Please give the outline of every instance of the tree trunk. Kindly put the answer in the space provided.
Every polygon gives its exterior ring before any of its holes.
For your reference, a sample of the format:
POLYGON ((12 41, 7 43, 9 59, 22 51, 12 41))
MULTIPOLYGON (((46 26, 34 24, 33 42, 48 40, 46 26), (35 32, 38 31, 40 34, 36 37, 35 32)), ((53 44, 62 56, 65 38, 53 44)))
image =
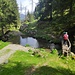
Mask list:
POLYGON ((70 11, 69 9, 70 16, 72 14, 72 10, 73 4, 73 0, 71 0, 70 3, 70 11))
POLYGON ((2 34, 3 36, 4 34, 4 30, 3 26, 1 26, 2 34))
POLYGON ((61 17, 63 17, 64 13, 64 9, 62 7, 61 12, 61 17))
POLYGON ((52 19, 52 4, 51 2, 50 9, 50 13, 49 11, 50 15, 50 22, 52 19))

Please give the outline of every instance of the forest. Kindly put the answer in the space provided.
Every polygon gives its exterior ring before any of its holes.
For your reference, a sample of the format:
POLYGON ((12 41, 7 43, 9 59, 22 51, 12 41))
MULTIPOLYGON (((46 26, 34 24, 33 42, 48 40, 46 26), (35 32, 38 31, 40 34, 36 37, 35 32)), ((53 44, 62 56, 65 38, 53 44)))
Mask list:
POLYGON ((26 15, 24 20, 20 20, 20 14, 18 6, 16 0, 0 0, 0 75, 75 75, 75 0, 38 0, 38 3, 37 3, 34 11, 33 12, 29 12, 29 10, 26 15), (62 37, 63 32, 68 32, 70 43, 71 41, 70 48, 64 44, 61 45, 61 37, 62 37), (34 44, 39 46, 40 45, 42 46, 42 47, 35 48, 29 45, 28 40, 33 46, 34 44), (56 48, 55 47, 51 49, 50 46, 53 44, 61 49, 56 48), (30 41, 32 40, 32 37, 34 41, 30 41), (23 43, 24 45, 23 45, 19 43, 23 43), (46 48, 45 46, 46 44, 47 46, 46 48), (44 44, 44 47, 42 45, 44 44), (37 41, 39 40, 40 42, 37 41), (25 42, 26 44, 24 44, 25 42), (61 48, 59 47, 61 46, 61 48), (17 41, 18 40, 20 41, 17 41))
POLYGON ((11 0, 13 1, 9 0, 0 0, 0 35, 4 35, 4 33, 12 27, 15 26, 13 27, 17 27, 20 22, 18 21, 20 21, 19 16, 18 7, 16 1, 17 0, 11 0))
POLYGON ((69 35, 69 38, 72 44, 72 47, 74 50, 75 46, 75 32, 74 34, 75 30, 75 1, 73 0, 67 0, 69 1, 65 0, 39 0, 39 1, 36 7, 34 12, 32 13, 29 12, 29 10, 24 21, 20 22, 19 13, 17 4, 16 0, 11 1, 9 0, 0 0, 0 36, 1 34, 0 39, 3 38, 3 34, 4 36, 6 32, 13 29, 13 27, 18 28, 15 30, 19 30, 29 36, 32 36, 33 37, 45 39, 49 41, 49 40, 53 40, 55 42, 59 42, 60 40, 58 39, 62 34, 64 31, 67 31, 69 35))
POLYGON ((34 13, 32 14, 31 15, 28 11, 27 17, 25 21, 25 23, 23 23, 25 26, 26 21, 30 22, 28 26, 25 27, 27 28, 22 30, 22 31, 27 33, 27 35, 31 34, 30 36, 38 37, 43 38, 47 40, 53 40, 54 42, 58 42, 59 40, 58 38, 61 36, 64 31, 68 32, 69 36, 69 38, 72 44, 72 47, 74 50, 75 46, 75 32, 74 34, 75 30, 75 1, 73 0, 67 0, 69 1, 65 0, 39 0, 39 2, 36 7, 34 13), (34 17, 34 21, 35 20, 32 24, 31 21, 31 19, 32 21, 34 17), (31 16, 33 15, 33 17, 31 16))

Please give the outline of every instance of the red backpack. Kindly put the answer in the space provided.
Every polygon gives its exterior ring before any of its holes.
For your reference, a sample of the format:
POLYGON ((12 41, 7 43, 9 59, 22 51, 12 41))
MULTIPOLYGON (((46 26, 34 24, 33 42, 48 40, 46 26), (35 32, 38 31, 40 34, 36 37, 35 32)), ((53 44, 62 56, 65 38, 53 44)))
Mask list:
POLYGON ((66 34, 64 34, 63 37, 64 40, 68 40, 68 35, 66 34))

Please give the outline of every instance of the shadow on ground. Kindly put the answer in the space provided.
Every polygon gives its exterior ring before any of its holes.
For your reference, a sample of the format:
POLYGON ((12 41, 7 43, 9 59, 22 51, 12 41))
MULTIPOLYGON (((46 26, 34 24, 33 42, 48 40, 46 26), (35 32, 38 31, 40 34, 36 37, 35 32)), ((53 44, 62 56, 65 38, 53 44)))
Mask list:
POLYGON ((36 67, 31 64, 24 63, 20 62, 11 62, 11 63, 0 65, 0 75, 75 75, 75 72, 70 71, 72 70, 62 68, 62 67, 53 68, 53 67, 46 66, 42 66, 38 68, 34 68, 36 67))

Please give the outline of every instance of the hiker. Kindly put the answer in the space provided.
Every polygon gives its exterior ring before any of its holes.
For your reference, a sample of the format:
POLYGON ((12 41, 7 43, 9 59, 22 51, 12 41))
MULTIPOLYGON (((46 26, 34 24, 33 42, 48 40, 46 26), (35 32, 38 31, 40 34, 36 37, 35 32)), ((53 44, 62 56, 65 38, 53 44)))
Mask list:
POLYGON ((62 38, 63 38, 62 41, 62 54, 65 55, 66 53, 66 56, 70 55, 71 49, 71 45, 68 34, 67 32, 64 32, 62 38))
POLYGON ((63 41, 66 46, 68 43, 68 39, 69 41, 68 37, 69 37, 67 32, 64 32, 63 37, 63 41))

